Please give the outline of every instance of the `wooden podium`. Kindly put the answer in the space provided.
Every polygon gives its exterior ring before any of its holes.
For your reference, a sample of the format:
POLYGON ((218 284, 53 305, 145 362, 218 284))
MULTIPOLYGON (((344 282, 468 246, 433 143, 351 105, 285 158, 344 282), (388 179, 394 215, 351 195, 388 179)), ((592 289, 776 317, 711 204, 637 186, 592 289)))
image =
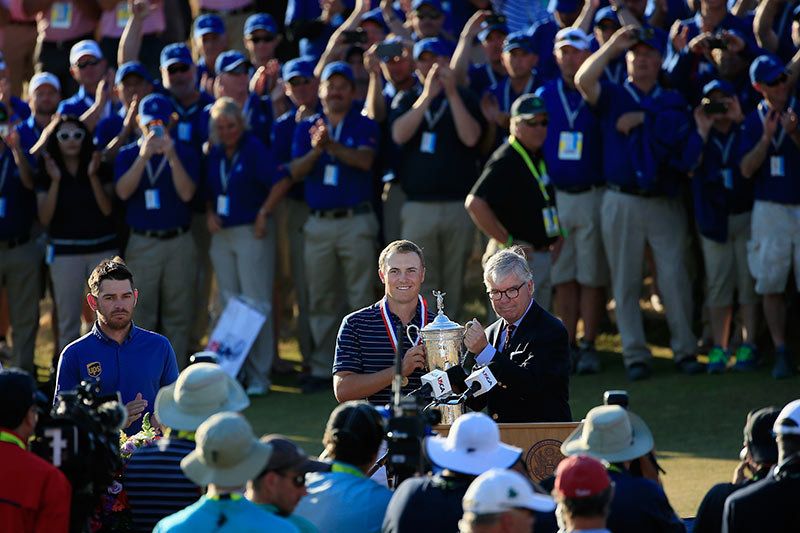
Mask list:
MULTIPOLYGON (((554 474, 555 468, 564 457, 560 451, 561 444, 573 431, 579 424, 579 422, 555 422, 553 423, 512 423, 498 424, 501 442, 523 448, 522 459, 526 464, 532 480, 538 482, 554 474)), ((442 436, 447 436, 450 425, 443 424, 432 428, 442 436)))

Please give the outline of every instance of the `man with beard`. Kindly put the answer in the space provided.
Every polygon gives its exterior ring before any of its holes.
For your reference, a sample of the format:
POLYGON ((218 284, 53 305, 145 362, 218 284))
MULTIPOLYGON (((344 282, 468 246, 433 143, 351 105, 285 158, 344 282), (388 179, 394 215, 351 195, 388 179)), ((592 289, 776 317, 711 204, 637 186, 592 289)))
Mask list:
POLYGON ((101 262, 92 272, 88 281, 90 291, 87 297, 88 304, 97 315, 97 319, 91 331, 66 347, 60 357, 56 381, 56 392, 73 389, 83 380, 95 380, 99 383, 101 396, 119 393, 128 413, 126 433, 134 434, 141 429, 141 419, 146 412, 152 412, 156 395, 160 388, 176 381, 178 375, 177 364, 174 351, 166 338, 160 335, 135 326, 132 322, 132 315, 139 293, 134 287, 132 274, 120 258, 116 257, 101 262))
POLYGON ((31 153, 32 147, 37 143, 44 129, 50 122, 57 108, 61 98, 61 87, 58 79, 53 73, 44 72, 33 75, 28 86, 29 99, 28 103, 31 109, 31 117, 16 126, 19 137, 20 145, 25 153, 29 153, 29 164, 35 165, 37 153, 31 153))

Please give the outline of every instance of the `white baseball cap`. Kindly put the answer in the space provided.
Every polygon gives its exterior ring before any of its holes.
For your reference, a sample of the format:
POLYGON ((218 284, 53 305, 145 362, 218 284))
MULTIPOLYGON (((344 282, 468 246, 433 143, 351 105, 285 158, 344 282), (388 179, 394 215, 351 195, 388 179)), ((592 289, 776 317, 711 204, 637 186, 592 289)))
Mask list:
POLYGON ((558 49, 564 46, 571 46, 579 50, 589 51, 591 49, 590 40, 584 31, 578 28, 567 27, 560 30, 556 33, 554 48, 558 49))
POLYGON ((462 500, 463 511, 479 515, 502 513, 514 509, 528 509, 532 511, 549 512, 554 510, 556 506, 553 499, 549 496, 535 493, 530 482, 519 473, 515 471, 504 469, 491 469, 476 478, 468 488, 462 500))
POLYGON ((800 435, 800 398, 787 404, 780 412, 773 426, 773 431, 775 434, 790 435, 800 435))
POLYGON ((47 72, 42 72, 34 75, 29 82, 29 92, 32 93, 42 85, 50 85, 60 92, 61 88, 59 79, 54 74, 47 72))
POLYGON ((104 58, 102 52, 98 44, 93 40, 86 39, 78 42, 71 48, 69 57, 71 65, 76 65, 80 58, 86 55, 90 55, 96 58, 100 59, 104 58))

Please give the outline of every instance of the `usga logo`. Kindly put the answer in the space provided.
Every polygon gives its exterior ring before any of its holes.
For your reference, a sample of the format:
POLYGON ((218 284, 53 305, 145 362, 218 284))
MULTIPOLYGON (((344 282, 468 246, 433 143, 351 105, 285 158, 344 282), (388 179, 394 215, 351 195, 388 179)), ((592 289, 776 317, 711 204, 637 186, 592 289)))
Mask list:
POLYGON ((437 378, 437 383, 439 387, 441 393, 444 393, 446 389, 444 382, 443 376, 439 376, 438 380, 437 378))

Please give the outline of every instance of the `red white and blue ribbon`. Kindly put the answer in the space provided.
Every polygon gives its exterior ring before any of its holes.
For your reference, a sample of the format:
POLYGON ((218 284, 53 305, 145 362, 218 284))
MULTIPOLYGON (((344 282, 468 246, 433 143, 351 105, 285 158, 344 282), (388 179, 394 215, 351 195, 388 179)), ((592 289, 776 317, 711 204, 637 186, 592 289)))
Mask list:
MULTIPOLYGON (((386 296, 381 300, 380 305, 381 313, 385 328, 394 352, 397 351, 398 342, 396 336, 395 330, 392 326, 386 296)), ((420 294, 418 297, 421 308, 421 324, 420 329, 424 328, 427 322, 427 305, 424 299, 420 294)), ((416 346, 419 342, 419 337, 414 344, 416 346)))

